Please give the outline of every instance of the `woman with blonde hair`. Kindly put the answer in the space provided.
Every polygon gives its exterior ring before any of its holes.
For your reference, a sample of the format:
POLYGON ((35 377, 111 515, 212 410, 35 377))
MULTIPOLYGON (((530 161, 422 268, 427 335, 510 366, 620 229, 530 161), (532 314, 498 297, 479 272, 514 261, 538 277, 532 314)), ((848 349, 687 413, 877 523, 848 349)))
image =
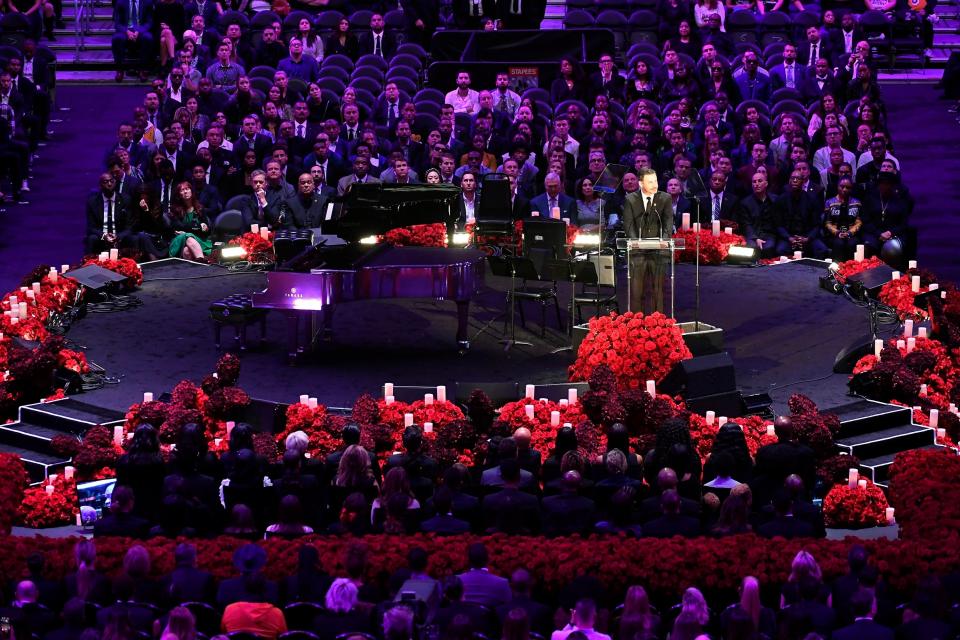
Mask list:
POLYGON ((782 586, 780 609, 800 601, 800 587, 802 582, 814 582, 818 584, 819 592, 815 599, 829 606, 831 601, 831 592, 829 587, 823 583, 821 569, 812 555, 804 550, 800 550, 793 559, 791 566, 791 572, 786 583, 782 586))
POLYGON ((726 637, 728 629, 734 619, 749 619, 754 634, 765 634, 769 637, 774 637, 776 630, 776 616, 774 612, 762 604, 760 597, 760 587, 759 582, 754 576, 748 576, 743 579, 740 588, 740 601, 731 605, 721 614, 720 622, 722 634, 726 637))
POLYGON ((196 634, 195 619, 191 611, 185 607, 179 606, 171 610, 168 618, 167 623, 160 636, 161 640, 196 640, 196 634))
POLYGON ((635 638, 639 634, 641 638, 654 637, 659 637, 660 617, 655 613, 650 604, 648 595, 643 586, 633 585, 627 591, 619 624, 619 638, 635 638))

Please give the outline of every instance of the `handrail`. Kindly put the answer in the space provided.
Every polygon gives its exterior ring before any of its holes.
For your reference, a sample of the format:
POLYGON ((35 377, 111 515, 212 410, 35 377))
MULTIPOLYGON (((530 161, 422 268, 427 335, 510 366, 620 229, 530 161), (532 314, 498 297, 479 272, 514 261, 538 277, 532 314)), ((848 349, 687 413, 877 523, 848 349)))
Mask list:
POLYGON ((74 15, 75 37, 75 62, 79 62, 81 57, 81 51, 85 50, 85 37, 89 34, 93 11, 93 7, 92 0, 74 0, 75 16, 74 15))

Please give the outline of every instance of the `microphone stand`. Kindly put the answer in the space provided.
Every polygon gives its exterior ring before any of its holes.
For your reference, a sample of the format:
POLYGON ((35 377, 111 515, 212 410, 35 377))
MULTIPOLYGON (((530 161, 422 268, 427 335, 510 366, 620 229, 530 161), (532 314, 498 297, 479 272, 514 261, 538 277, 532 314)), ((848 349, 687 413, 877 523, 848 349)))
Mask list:
MULTIPOLYGON (((694 319, 695 331, 699 332, 700 298, 700 234, 698 231, 695 235, 696 252, 695 255, 695 300, 694 319)), ((695 194, 693 198, 696 205, 697 223, 702 225, 700 222, 701 218, 702 205, 700 194, 695 194)), ((698 170, 693 173, 697 176, 704 193, 708 192, 698 170)))

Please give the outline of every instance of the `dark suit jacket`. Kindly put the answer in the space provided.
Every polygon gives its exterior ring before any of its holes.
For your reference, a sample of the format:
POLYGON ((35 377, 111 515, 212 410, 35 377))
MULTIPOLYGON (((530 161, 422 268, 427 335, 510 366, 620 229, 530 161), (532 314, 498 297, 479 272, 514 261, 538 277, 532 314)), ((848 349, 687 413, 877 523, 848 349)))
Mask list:
POLYGON ((601 94, 606 95, 609 99, 623 102, 624 98, 625 80, 617 73, 615 69, 610 81, 606 83, 603 82, 602 75, 599 70, 590 75, 588 82, 591 104, 597 95, 601 94))
POLYGON ((699 535, 701 531, 700 523, 697 519, 678 514, 666 514, 645 524, 642 528, 643 535, 648 537, 667 538, 678 535, 686 537, 691 537, 699 535))
POLYGON ((776 199, 774 208, 777 220, 777 235, 782 240, 788 240, 791 235, 802 235, 810 239, 817 236, 821 227, 822 208, 813 196, 806 192, 800 192, 796 197, 788 190, 776 199))
POLYGON ((145 519, 129 514, 117 514, 111 513, 106 515, 95 523, 94 528, 94 537, 109 536, 116 536, 138 538, 144 538, 151 524, 145 519))
POLYGON ((257 156, 257 165, 259 166, 271 151, 273 144, 267 136, 262 134, 256 134, 252 146, 245 136, 240 136, 233 144, 234 153, 241 161, 248 150, 252 148, 257 156))
POLYGON ((392 137, 396 124, 402 116, 401 113, 402 99, 398 96, 396 107, 396 117, 390 116, 390 105, 385 96, 380 95, 373 107, 372 118, 378 125, 387 126, 392 137))
POLYGON ((502 624, 511 611, 518 608, 526 611, 530 625, 530 630, 540 634, 545 637, 549 636, 553 629, 553 611, 548 607, 529 598, 520 596, 512 599, 507 603, 496 608, 496 614, 502 624))
POLYGON ((595 520, 595 505, 593 500, 574 494, 561 494, 544 498, 541 505, 543 522, 543 534, 550 536, 570 535, 587 532, 593 527, 595 520))
MULTIPOLYGON (((576 200, 563 193, 559 193, 557 200, 557 204, 560 209, 560 215, 561 219, 568 218, 571 224, 578 225, 578 212, 576 200)), ((530 200, 530 212, 538 211, 541 218, 549 219, 551 215, 549 204, 549 199, 546 193, 542 193, 530 200)))
MULTIPOLYGON (((772 85, 772 89, 775 90, 786 87, 786 74, 784 64, 780 63, 769 70, 770 78, 772 85)), ((801 92, 807 76, 807 68, 798 62, 794 63, 794 88, 801 92)))
POLYGON ((894 631, 871 620, 859 620, 850 625, 834 631, 832 636, 834 640, 894 640, 894 631))
MULTIPOLYGON (((811 44, 806 40, 797 45, 797 62, 805 66, 809 64, 811 53, 811 44)), ((833 49, 830 42, 821 37, 818 47, 818 57, 833 61, 833 49)))
POLYGON ((828 74, 821 89, 815 73, 811 72, 806 78, 801 88, 801 92, 807 101, 812 101, 828 94, 836 96, 842 95, 843 89, 842 85, 832 72, 828 74))
MULTIPOLYGON (((835 29, 830 32, 830 39, 832 51, 834 56, 831 62, 833 66, 840 66, 840 58, 847 55, 845 48, 845 41, 842 29, 835 29)), ((855 26, 852 32, 852 37, 851 48, 855 47, 858 42, 867 39, 859 26, 855 26)))
MULTIPOLYGON (((736 220, 739 209, 739 200, 733 191, 729 189, 722 194, 720 212, 720 220, 736 220)), ((705 227, 710 227, 712 219, 713 201, 714 193, 708 189, 706 196, 700 198, 700 208, 698 221, 705 227)), ((709 179, 704 182, 709 185, 709 179)))
MULTIPOLYGON (((257 597, 248 593, 245 587, 245 578, 243 576, 227 579, 220 583, 216 597, 216 603, 221 609, 232 603, 246 601, 257 601, 257 597)), ((272 581, 267 581, 265 592, 265 600, 273 604, 278 604, 279 600, 277 584, 272 581)))
POLYGON ((900 626, 896 631, 895 637, 899 640, 948 640, 955 635, 948 624, 940 620, 925 617, 921 617, 913 620, 900 626))
MULTIPOLYGON (((114 6, 114 20, 115 32, 122 33, 126 31, 129 21, 131 5, 130 0, 117 0, 114 6)), ((153 13, 154 5, 153 0, 141 0, 139 3, 139 14, 138 29, 143 32, 152 30, 153 13)))
MULTIPOLYGON (((103 234, 104 214, 104 195, 99 191, 89 197, 86 206, 86 217, 87 223, 86 236, 99 236, 103 234)), ((129 229, 131 224, 130 209, 130 202, 126 196, 117 194, 114 198, 114 229, 117 236, 129 229)))
POLYGON ((645 203, 642 192, 638 191, 625 197, 622 218, 627 238, 656 238, 670 238, 674 230, 674 216, 672 200, 666 192, 659 191, 654 195, 652 200, 653 210, 651 214, 644 214, 645 203))
POLYGON ((800 518, 795 517, 777 517, 757 528, 758 535, 768 538, 779 537, 790 539, 801 537, 814 537, 814 528, 811 524, 800 518))
POLYGON ((213 603, 216 593, 216 586, 213 576, 208 572, 192 567, 181 567, 173 570, 164 583, 164 592, 170 599, 170 603, 179 604, 183 602, 194 601, 213 603))
POLYGON ((814 631, 826 638, 830 638, 832 629, 834 628, 836 619, 835 612, 829 607, 819 602, 813 601, 814 602, 803 601, 789 606, 780 613, 783 614, 789 612, 790 619, 795 619, 799 617, 808 619, 813 631, 814 631))
MULTIPOLYGON (((392 32, 385 29, 381 34, 381 48, 384 59, 389 60, 396 53, 397 45, 396 35, 392 32)), ((358 49, 359 55, 374 54, 374 40, 372 32, 366 31, 359 35, 358 40, 358 49)))
MULTIPOLYGON (((661 516, 662 512, 660 505, 660 496, 656 495, 649 498, 644 499, 640 504, 639 512, 638 516, 641 523, 649 522, 661 516)), ((686 498, 681 497, 680 510, 680 514, 693 518, 699 518, 701 513, 700 504, 696 501, 686 498)))
MULTIPOLYGON (((283 202, 286 208, 286 216, 283 225, 289 228, 312 228, 321 226, 327 206, 327 200, 324 196, 314 193, 309 203, 305 203, 298 193, 295 197, 286 198, 283 202)), ((279 214, 279 209, 274 217, 275 220, 279 214)))
POLYGON ((485 529, 512 534, 536 534, 540 528, 540 507, 538 499, 529 493, 513 488, 507 488, 484 497, 481 503, 485 529))
POLYGON ((481 569, 472 569, 459 575, 464 587, 464 601, 478 603, 490 607, 495 608, 509 601, 512 596, 508 580, 481 569))
POLYGON ((455 535, 469 532, 470 528, 470 523, 452 515, 437 515, 420 522, 420 529, 425 532, 434 533, 441 535, 455 535))

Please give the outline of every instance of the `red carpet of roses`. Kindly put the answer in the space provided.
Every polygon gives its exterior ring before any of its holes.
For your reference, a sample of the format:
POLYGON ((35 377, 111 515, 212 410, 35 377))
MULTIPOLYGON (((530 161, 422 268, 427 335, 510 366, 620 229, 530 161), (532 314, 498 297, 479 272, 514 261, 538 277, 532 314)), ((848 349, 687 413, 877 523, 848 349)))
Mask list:
MULTIPOLYGON (((702 227, 699 233, 700 243, 700 265, 714 265, 721 264, 726 258, 731 246, 741 246, 747 244, 744 236, 733 233, 721 232, 719 236, 714 236, 711 229, 702 227)), ((674 239, 683 239, 685 244, 683 250, 676 253, 678 262, 695 262, 697 251, 697 233, 691 229, 687 230, 678 229, 674 235, 674 239)))
POLYGON ((852 488, 845 484, 839 483, 834 486, 824 498, 823 507, 826 527, 859 528, 886 525, 886 509, 888 505, 886 497, 881 489, 870 480, 866 479, 867 486, 863 488, 856 486, 852 488))
POLYGON ((432 223, 398 228, 390 230, 383 236, 383 240, 396 247, 411 246, 434 247, 445 247, 447 243, 447 229, 443 223, 432 223))
POLYGON ((266 239, 259 233, 254 233, 249 231, 229 241, 229 245, 242 247, 246 253, 246 260, 257 263, 275 262, 274 247, 273 243, 275 234, 269 231, 266 239))

